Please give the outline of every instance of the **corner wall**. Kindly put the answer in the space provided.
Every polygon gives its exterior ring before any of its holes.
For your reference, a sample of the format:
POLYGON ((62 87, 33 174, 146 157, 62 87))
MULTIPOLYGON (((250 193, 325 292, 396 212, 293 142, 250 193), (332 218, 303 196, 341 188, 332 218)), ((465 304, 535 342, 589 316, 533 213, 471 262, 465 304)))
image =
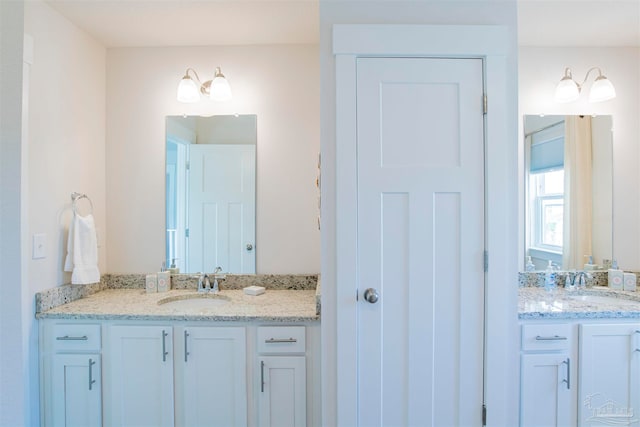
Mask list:
POLYGON ((23 249, 21 238, 23 233, 22 202, 23 154, 22 125, 23 39, 23 22, 24 6, 22 2, 0 2, 0 113, 0 268, 2 272, 0 276, 0 425, 5 426, 30 425, 29 415, 28 356, 24 334, 24 319, 28 317, 29 305, 24 296, 23 283, 26 283, 21 264, 23 249))
POLYGON ((35 294, 40 291, 70 282, 70 273, 63 272, 68 226, 72 216, 70 194, 75 191, 85 193, 90 197, 93 204, 99 243, 99 268, 106 273, 105 152, 105 48, 45 3, 38 0, 25 2, 24 31, 33 42, 33 57, 29 73, 25 76, 26 116, 25 160, 23 174, 25 181, 21 195, 24 207, 23 218, 29 221, 23 239, 22 263, 27 268, 23 283, 24 303, 23 337, 26 343, 28 377, 25 381, 30 419, 25 425, 38 425, 39 405, 38 332, 34 311, 35 294), (45 259, 32 259, 32 238, 35 233, 45 235, 45 259))

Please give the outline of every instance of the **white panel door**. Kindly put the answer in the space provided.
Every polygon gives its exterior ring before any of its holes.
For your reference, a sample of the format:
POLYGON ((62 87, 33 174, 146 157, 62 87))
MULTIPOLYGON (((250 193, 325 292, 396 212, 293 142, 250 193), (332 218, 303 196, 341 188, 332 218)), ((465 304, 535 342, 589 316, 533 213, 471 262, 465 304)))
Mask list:
POLYGON ((259 359, 260 379, 260 388, 258 397, 259 403, 259 427, 306 427, 306 367, 305 356, 266 356, 259 359))
POLYGON ((57 354, 53 356, 52 379, 52 426, 69 427, 76 426, 81 427, 102 426, 101 366, 99 354, 57 354))
POLYGON ((589 324, 580 326, 580 341, 579 398, 578 402, 579 426, 598 426, 611 425, 640 426, 640 324, 611 324, 605 325, 589 324))
POLYGON ((482 422, 483 388, 484 254, 484 148, 482 98, 483 94, 483 62, 477 59, 395 58, 358 58, 357 66, 358 293, 358 414, 360 426, 480 426, 482 422), (374 288, 380 294, 377 303, 367 302, 364 297, 366 288, 374 288))
POLYGON ((551 354, 526 354, 521 357, 521 406, 520 411, 521 427, 570 427, 572 410, 571 387, 575 387, 575 380, 572 385, 571 372, 571 360, 567 352, 551 354))
POLYGON ((188 222, 189 233, 188 244, 188 272, 209 272, 220 266, 223 272, 244 273, 255 273, 255 145, 191 144, 189 148, 189 169, 188 222))
POLYGON ((165 326, 123 326, 109 327, 109 340, 105 349, 105 360, 108 360, 110 368, 105 381, 109 385, 105 388, 106 402, 104 410, 105 416, 105 424, 109 426, 129 427, 170 427, 174 425, 172 328, 165 326))
POLYGON ((186 427, 206 426, 211 427, 246 427, 247 423, 246 341, 244 327, 186 327, 177 329, 177 343, 176 354, 181 354, 176 361, 176 408, 177 424, 186 427))

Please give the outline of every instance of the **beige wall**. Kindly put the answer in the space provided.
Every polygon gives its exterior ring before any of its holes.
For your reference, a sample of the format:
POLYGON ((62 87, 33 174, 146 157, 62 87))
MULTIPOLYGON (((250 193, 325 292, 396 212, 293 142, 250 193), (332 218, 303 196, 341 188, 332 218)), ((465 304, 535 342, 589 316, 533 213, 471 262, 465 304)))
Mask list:
MULTIPOLYGON (((640 270, 640 225, 637 220, 640 215, 640 198, 637 190, 640 178, 640 149, 638 144, 640 137, 640 49, 631 47, 583 48, 573 47, 559 48, 537 47, 519 47, 519 111, 521 115, 532 114, 605 114, 613 117, 613 253, 622 269, 640 270), (554 103, 554 90, 566 67, 570 67, 575 80, 581 83, 588 69, 598 65, 615 86, 617 94, 615 99, 601 103, 589 104, 585 92, 576 102, 565 104, 554 103)), ((586 92, 591 86, 595 78, 593 72, 585 86, 586 92)), ((525 250, 522 240, 518 250, 525 250)), ((524 214, 520 216, 522 231, 524 214)))
POLYGON ((320 234, 317 228, 317 194, 315 184, 317 157, 319 150, 319 77, 318 49, 316 45, 149 48, 109 49, 107 56, 107 214, 109 271, 115 273, 138 273, 156 271, 164 258, 164 205, 165 115, 257 114, 257 232, 256 241, 258 273, 318 273, 320 261, 320 234), (188 66, 194 68, 203 80, 211 79, 216 66, 220 66, 232 87, 234 98, 230 103, 215 103, 205 98, 196 104, 181 104, 176 101, 177 84, 188 66))
POLYGON ((34 58, 30 76, 28 156, 29 224, 29 239, 35 233, 46 233, 47 255, 45 259, 29 260, 29 279, 33 292, 70 282, 70 273, 62 272, 66 248, 66 233, 71 217, 71 192, 85 192, 92 200, 99 241, 99 266, 102 272, 107 270, 105 244, 105 83, 106 51, 104 47, 44 3, 36 1, 25 3, 25 32, 34 38, 34 58))
POLYGON ((23 151, 26 160, 23 164, 23 218, 28 218, 23 258, 26 274, 23 287, 26 317, 22 326, 27 348, 28 378, 24 382, 28 401, 26 425, 37 425, 38 419, 37 323, 33 315, 35 293, 70 281, 70 273, 63 273, 68 225, 71 219, 71 191, 85 192, 93 202, 99 242, 99 266, 102 272, 107 269, 104 236, 106 232, 105 197, 105 72, 106 49, 43 2, 35 0, 25 3, 24 31, 33 39, 33 61, 25 80, 28 90, 24 146, 23 151), (45 259, 32 259, 32 236, 37 233, 46 235, 45 259))

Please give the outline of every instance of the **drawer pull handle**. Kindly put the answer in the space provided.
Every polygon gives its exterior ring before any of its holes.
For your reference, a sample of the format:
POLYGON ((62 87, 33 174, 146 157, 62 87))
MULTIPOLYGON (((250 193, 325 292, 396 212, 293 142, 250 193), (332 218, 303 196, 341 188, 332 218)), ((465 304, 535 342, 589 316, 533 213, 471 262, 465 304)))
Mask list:
POLYGON ((93 390, 92 389, 92 385, 97 381, 93 379, 92 368, 96 363, 97 362, 93 361, 90 357, 89 362, 89 391, 93 390))
POLYGON ((168 335, 165 330, 162 330, 162 356, 163 362, 166 362, 166 356, 168 355, 168 351, 166 351, 166 338, 168 335))
POLYGON ((188 339, 189 335, 187 330, 185 330, 184 333, 184 361, 187 362, 188 362, 188 357, 190 353, 189 354, 188 347, 188 339))
POLYGON ((88 340, 88 337, 86 335, 78 337, 79 336, 70 336, 66 335, 61 337, 56 337, 56 340, 65 341, 84 341, 88 340))
POLYGON ((566 360, 562 362, 562 364, 566 364, 566 379, 565 379, 561 381, 566 383, 567 390, 568 389, 570 389, 570 360, 568 357, 566 360))
POLYGON ((567 337, 563 336, 553 335, 555 336, 541 336, 539 335, 535 337, 535 340, 540 341, 556 341, 567 340, 567 337))
POLYGON ((282 339, 271 338, 264 341, 268 344, 275 343, 296 343, 297 341, 298 340, 294 338, 282 339))
POLYGON ((261 392, 264 393, 264 384, 265 386, 264 377, 264 370, 265 362, 263 361, 261 361, 261 392))

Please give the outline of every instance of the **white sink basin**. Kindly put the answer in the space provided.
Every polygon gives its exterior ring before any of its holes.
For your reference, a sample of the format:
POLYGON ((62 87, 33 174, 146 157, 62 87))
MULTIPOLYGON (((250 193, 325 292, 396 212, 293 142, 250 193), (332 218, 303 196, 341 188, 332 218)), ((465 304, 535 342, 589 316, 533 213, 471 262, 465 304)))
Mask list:
POLYGON ((165 298, 159 301, 158 304, 168 308, 185 310, 204 309, 222 306, 227 304, 230 302, 229 298, 220 295, 204 294, 195 294, 191 295, 176 296, 165 298))
POLYGON ((610 296, 600 295, 578 295, 574 296, 570 296, 571 299, 588 303, 598 304, 621 305, 636 305, 640 307, 640 302, 632 300, 610 296))

